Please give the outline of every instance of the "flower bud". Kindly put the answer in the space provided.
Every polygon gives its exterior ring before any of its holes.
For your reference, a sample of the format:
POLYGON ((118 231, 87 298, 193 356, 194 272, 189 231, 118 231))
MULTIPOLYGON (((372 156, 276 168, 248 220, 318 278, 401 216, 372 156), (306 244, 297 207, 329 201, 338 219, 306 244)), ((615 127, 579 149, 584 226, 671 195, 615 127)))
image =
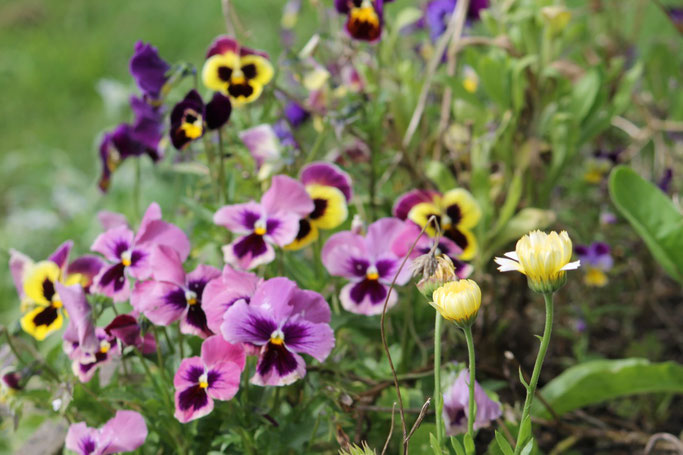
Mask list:
POLYGON ((444 284, 457 279, 453 262, 448 256, 444 255, 435 256, 429 253, 416 258, 413 269, 415 274, 421 274, 423 278, 418 282, 417 287, 420 292, 431 302, 434 291, 444 284))
POLYGON ((431 304, 445 319, 456 323, 459 327, 464 327, 472 324, 476 318, 479 309, 481 305, 481 292, 477 283, 472 280, 467 279, 448 282, 433 292, 433 301, 431 304))

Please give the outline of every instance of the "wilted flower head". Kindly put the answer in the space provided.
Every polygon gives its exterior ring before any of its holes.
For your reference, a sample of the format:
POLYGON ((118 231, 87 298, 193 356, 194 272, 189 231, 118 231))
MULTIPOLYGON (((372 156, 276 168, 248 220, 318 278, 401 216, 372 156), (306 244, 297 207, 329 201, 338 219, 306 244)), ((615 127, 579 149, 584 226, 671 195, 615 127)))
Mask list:
POLYGON ((148 432, 144 417, 135 411, 117 411, 116 415, 111 419, 100 429, 88 427, 85 422, 74 423, 70 426, 66 437, 65 446, 79 455, 104 455, 134 451, 143 444, 147 436, 148 432))
POLYGON ((413 273, 417 275, 421 273, 422 277, 417 285, 418 289, 427 299, 431 301, 434 291, 443 285, 451 281, 457 280, 455 267, 451 259, 445 255, 440 255, 436 256, 428 252, 427 254, 420 256, 413 260, 413 273))
POLYGON ((478 284, 471 279, 451 281, 438 288, 433 294, 433 301, 429 303, 447 320, 454 322, 461 327, 472 324, 476 318, 481 304, 481 292, 478 284))
POLYGON ((375 42, 381 38, 383 23, 383 9, 384 3, 388 3, 394 0, 335 0, 335 8, 339 13, 347 15, 347 20, 345 26, 346 31, 352 38, 364 41, 375 42))
MULTIPOLYGON (((446 435, 451 436, 466 433, 469 411, 469 372, 465 369, 460 372, 452 385, 448 388, 443 397, 444 401, 443 414, 444 423, 446 428, 446 435)), ((480 385, 475 380, 475 391, 474 395, 476 404, 476 414, 474 422, 474 430, 486 427, 493 421, 502 416, 502 410, 499 404, 490 399, 480 385)))
POLYGON ((574 250, 585 269, 584 282, 587 286, 602 287, 606 285, 608 280, 606 272, 612 268, 613 264, 613 259, 610 253, 610 249, 609 245, 603 242, 595 242, 589 245, 577 245, 574 250))
POLYGON ((566 283, 566 270, 573 270, 579 268, 580 260, 570 263, 572 252, 572 243, 566 231, 559 233, 553 231, 549 234, 537 230, 525 235, 517 242, 516 251, 505 253, 505 258, 495 257, 495 262, 500 266, 498 270, 502 272, 511 271, 519 271, 527 276, 529 286, 533 291, 541 293, 551 293, 556 291, 566 283))
POLYGON ((240 46, 234 38, 226 36, 220 36, 213 42, 208 51, 202 71, 202 80, 207 88, 227 94, 235 106, 239 106, 255 101, 261 94, 265 85, 269 83, 273 77, 274 71, 266 53, 240 46))

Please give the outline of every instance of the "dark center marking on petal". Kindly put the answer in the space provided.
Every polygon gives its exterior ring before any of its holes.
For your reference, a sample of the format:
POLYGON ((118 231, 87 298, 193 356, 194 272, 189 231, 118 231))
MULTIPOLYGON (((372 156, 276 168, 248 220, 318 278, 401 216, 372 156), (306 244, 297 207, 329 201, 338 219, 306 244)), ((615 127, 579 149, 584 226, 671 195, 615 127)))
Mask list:
POLYGON ((310 336, 309 329, 307 326, 295 323, 296 322, 290 322, 285 325, 282 330, 284 335, 285 344, 295 346, 304 341, 308 337, 310 336))
POLYGON ((236 256, 241 259, 251 252, 251 257, 256 257, 266 253, 267 249, 267 246, 262 236, 257 234, 250 234, 235 244, 233 250, 236 256))
POLYGON ((128 250, 130 245, 125 241, 123 240, 117 240, 115 244, 113 249, 115 254, 115 257, 120 258, 123 253, 128 250))
POLYGON ((190 409, 198 410, 207 405, 208 401, 208 397, 204 388, 201 388, 198 384, 187 388, 178 395, 178 405, 181 411, 186 411, 190 409))
POLYGON ((206 315, 200 305, 196 304, 188 306, 188 310, 186 318, 187 323, 201 330, 208 335, 213 332, 208 328, 206 315))
POLYGON ((367 269, 369 266, 369 262, 363 259, 351 258, 351 268, 355 276, 362 277, 366 276, 367 269))
POLYGON ((108 286, 113 283, 114 290, 117 292, 121 290, 125 282, 125 278, 124 274, 125 266, 120 263, 110 267, 102 276, 100 280, 100 285, 104 287, 108 286))
POLYGON ((384 259, 376 262, 375 266, 376 266, 379 278, 390 278, 393 276, 396 265, 396 261, 389 259, 384 259))
POLYGON ((257 74, 257 70, 255 65, 253 64, 248 64, 241 67, 242 71, 246 79, 252 79, 256 78, 257 74))
POLYGON ((350 10, 347 26, 349 32, 354 38, 369 41, 373 41, 380 37, 381 29, 380 18, 374 8, 368 7, 358 7, 358 6, 350 10))
POLYGON ((138 250, 133 250, 131 254, 131 260, 130 258, 131 266, 134 266, 147 255, 145 252, 138 250))
POLYGON ((50 279, 46 278, 45 279, 42 284, 42 291, 43 295, 47 301, 51 301, 55 294, 55 289, 54 284, 50 279))
POLYGON ((462 218, 462 212, 460 208, 457 204, 449 205, 446 209, 446 213, 450 219, 451 221, 452 226, 457 226, 460 221, 462 218))
POLYGON ((299 229, 296 238, 296 240, 300 240, 305 238, 309 235, 311 231, 311 227, 310 223, 308 219, 304 218, 299 221, 299 229))
POLYGON ((276 370, 279 376, 285 376, 296 370, 297 364, 296 359, 292 353, 288 351, 284 344, 275 344, 269 342, 266 346, 261 358, 261 360, 257 368, 260 375, 265 376, 274 369, 276 370))
POLYGON ((247 98, 251 96, 254 92, 253 87, 247 82, 242 83, 237 83, 235 84, 231 83, 228 87, 228 92, 232 97, 237 98, 242 97, 247 98))
POLYGON ((57 319, 58 315, 58 309, 53 306, 49 306, 42 311, 35 315, 33 319, 33 324, 36 326, 49 326, 57 319))
POLYGON ((89 436, 84 437, 79 443, 79 447, 83 455, 89 455, 95 452, 96 446, 96 445, 95 441, 89 436))
POLYGON ((350 292, 350 296, 355 303, 361 304, 367 295, 370 299, 372 304, 375 305, 383 303, 386 297, 387 293, 385 286, 381 284, 376 280, 365 279, 353 287, 350 292))
POLYGON ((218 77, 223 81, 228 82, 231 80, 232 72, 233 72, 231 68, 226 66, 220 66, 218 69, 218 77))
POLYGON ((465 250, 469 244, 466 236, 460 231, 454 227, 452 227, 445 232, 445 236, 453 241, 457 245, 462 249, 465 250))
POLYGON ((179 309, 183 309, 188 306, 188 303, 185 295, 185 291, 180 288, 176 288, 165 295, 164 299, 166 303, 175 307, 179 309))
POLYGON ((324 215, 328 206, 328 200, 320 198, 313 199, 314 205, 314 209, 309 216, 313 221, 320 218, 324 215))
POLYGON ((204 372, 203 368, 196 366, 191 366, 184 374, 184 380, 185 378, 188 382, 195 383, 199 383, 199 379, 204 372))

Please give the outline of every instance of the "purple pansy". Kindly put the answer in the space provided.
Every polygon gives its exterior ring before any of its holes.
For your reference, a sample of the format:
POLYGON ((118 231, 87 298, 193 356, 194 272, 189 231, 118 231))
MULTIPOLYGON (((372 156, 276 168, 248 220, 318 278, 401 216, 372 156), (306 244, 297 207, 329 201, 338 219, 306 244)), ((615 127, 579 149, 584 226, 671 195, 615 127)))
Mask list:
MULTIPOLYGON (((347 278, 350 282, 343 287, 340 294, 340 301, 346 310, 357 314, 374 315, 381 313, 390 285, 403 259, 392 250, 392 244, 403 229, 404 223, 395 218, 383 218, 371 224, 365 237, 350 231, 339 232, 329 238, 322 249, 322 262, 331 275, 347 278)), ((410 265, 406 264, 397 278, 396 284, 403 285, 411 278, 410 265)), ((397 301, 396 293, 392 292, 388 302, 388 307, 394 306, 397 301)))
POLYGON ((197 90, 191 90, 180 102, 175 105, 171 113, 170 122, 171 122, 170 135, 173 146, 180 151, 191 142, 203 136, 205 130, 215 130, 220 128, 228 122, 232 111, 230 99, 221 93, 215 92, 210 102, 205 105, 197 90))
POLYGON ((347 20, 345 26, 345 30, 352 38, 364 41, 375 42, 381 38, 383 23, 383 11, 384 3, 389 3, 394 0, 335 0, 335 7, 338 13, 347 14, 347 20))
MULTIPOLYGON (((411 222, 405 222, 404 228, 396 237, 392 245, 392 250, 397 256, 402 257, 406 255, 417 238, 419 238, 410 255, 410 259, 414 259, 419 256, 429 253, 432 249, 436 240, 430 237, 426 234, 420 235, 421 230, 418 226, 411 222)), ((462 252, 461 248, 451 240, 445 237, 441 237, 438 242, 435 252, 437 254, 443 254, 449 257, 454 264, 456 276, 461 279, 469 277, 473 270, 472 266, 466 262, 459 260, 458 257, 462 252)))
POLYGON ((201 356, 183 359, 174 377, 176 411, 175 416, 180 422, 185 423, 209 414, 213 409, 214 405, 213 400, 229 400, 238 392, 240 376, 245 364, 245 355, 244 350, 240 345, 228 343, 219 336, 213 336, 206 339, 201 346, 201 356))
POLYGON ((109 265, 103 268, 95 278, 92 291, 104 294, 113 298, 116 303, 127 300, 130 294, 128 275, 139 280, 144 280, 150 276, 151 270, 149 261, 152 250, 155 245, 167 245, 176 250, 183 262, 189 254, 190 246, 189 240, 183 231, 176 226, 161 219, 161 209, 157 203, 152 203, 146 211, 136 235, 127 225, 118 225, 97 236, 90 250, 100 253, 109 261, 109 265))
MULTIPOLYGON (((455 381, 447 390, 444 394, 443 418, 446 429, 446 435, 451 436, 466 433, 469 410, 469 371, 465 369, 459 373, 455 381)), ((474 422, 474 430, 486 427, 493 421, 502 416, 502 410, 499 404, 489 398, 476 380, 475 382, 475 388, 476 416, 474 422)))
POLYGON ((168 78, 167 74, 171 66, 160 57, 157 50, 154 46, 138 41, 135 45, 135 51, 129 63, 129 71, 135 80, 138 87, 142 92, 144 96, 152 101, 156 101, 160 99, 162 90, 168 78))
MULTIPOLYGON (((456 6, 458 0, 431 0, 425 8, 424 21, 429 28, 430 39, 434 42, 445 32, 447 25, 456 6)), ((467 20, 478 20, 482 10, 489 8, 489 0, 471 0, 468 7, 467 16, 467 20)))
POLYGON ((297 128, 303 124, 310 117, 310 113, 303 108, 300 104, 294 101, 289 101, 284 108, 284 115, 289 123, 293 128, 297 128))
POLYGON ((214 223, 221 225, 240 236, 230 244, 223 247, 225 262, 246 270, 272 261, 275 256, 273 245, 284 246, 292 242, 296 237, 299 225, 299 220, 309 214, 314 208, 314 203, 301 183, 287 176, 280 175, 273 177, 271 186, 264 194, 260 203, 254 201, 221 207, 214 215, 214 223))
POLYGON ((226 312, 221 329, 224 339, 234 343, 247 343, 259 347, 259 359, 251 382, 257 385, 281 386, 290 384, 305 376, 306 364, 300 354, 307 354, 322 362, 326 359, 334 346, 334 333, 329 325, 330 311, 328 304, 321 295, 312 291, 300 290, 293 281, 281 277, 268 280, 259 286, 249 304, 244 300, 237 301, 226 312))
POLYGON ((609 245, 603 242, 594 242, 589 245, 575 245, 575 252, 581 261, 585 269, 584 282, 587 286, 596 287, 604 287, 608 282, 608 277, 606 273, 613 267, 613 259, 610 253, 610 249, 609 245))
POLYGON ((212 266, 200 265, 192 272, 185 274, 181 259, 176 250, 167 245, 157 245, 152 251, 150 261, 152 272, 152 280, 136 283, 131 300, 133 307, 144 314, 154 324, 166 326, 180 319, 180 329, 182 333, 198 335, 205 338, 213 334, 208 326, 206 313, 203 308, 203 295, 205 287, 209 281, 220 276, 220 271, 212 266))
POLYGON ((143 336, 141 332, 141 327, 136 318, 131 314, 119 314, 103 329, 107 335, 115 338, 121 342, 123 347, 129 346, 133 346, 144 354, 149 354, 156 351, 156 341, 152 332, 148 332, 143 336))
POLYGON ((103 455, 133 451, 142 445, 147 437, 148 431, 144 418, 136 411, 120 411, 100 429, 91 428, 84 422, 75 423, 70 426, 65 441, 66 448, 80 455, 103 455))
POLYGON ((249 303, 257 288, 264 280, 253 273, 234 270, 229 266, 225 266, 220 276, 211 280, 204 289, 202 306, 206 314, 208 327, 213 333, 220 333, 220 328, 223 322, 225 313, 236 302, 242 300, 249 303))

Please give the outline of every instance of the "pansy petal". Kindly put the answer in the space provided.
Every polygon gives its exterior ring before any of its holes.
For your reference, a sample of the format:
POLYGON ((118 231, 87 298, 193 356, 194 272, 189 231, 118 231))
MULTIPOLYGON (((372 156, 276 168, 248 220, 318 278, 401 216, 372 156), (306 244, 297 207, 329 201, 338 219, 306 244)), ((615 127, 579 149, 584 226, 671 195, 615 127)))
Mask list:
POLYGON ((48 258, 48 260, 54 262, 60 269, 64 269, 68 261, 69 255, 71 250, 73 246, 73 241, 69 240, 61 244, 48 258))
POLYGON ((263 124, 241 131, 238 135, 249 151, 256 164, 257 172, 266 163, 275 163, 280 160, 282 152, 281 144, 275 131, 271 125, 267 124, 263 124))
POLYGON ((252 54, 250 55, 245 55, 240 58, 240 63, 241 69, 249 81, 256 83, 263 86, 269 83, 272 79, 274 74, 274 70, 272 65, 268 59, 261 55, 252 54))
MULTIPOLYGON (((277 277, 267 280, 258 287, 251 300, 250 307, 255 308, 271 316, 276 320, 284 320, 292 314, 295 308, 292 304, 294 296, 297 295, 298 288, 295 282, 285 277, 277 277)), ((296 308, 301 310, 301 307, 296 308)))
POLYGON ((208 338, 202 343, 201 350, 201 358, 206 367, 210 368, 220 363, 229 362, 235 364, 240 372, 244 367, 246 358, 244 350, 241 344, 232 344, 226 341, 219 335, 215 335, 208 338))
MULTIPOLYGON (((371 315, 377 315, 382 313, 385 299, 388 291, 388 287, 378 282, 371 283, 367 283, 367 279, 362 282, 350 283, 344 286, 340 293, 340 300, 342 307, 348 311, 356 314, 371 315)), ((392 291, 387 304, 388 309, 396 305, 398 299, 396 291, 392 291)))
POLYGON ((21 318, 20 323, 23 330, 39 341, 44 340, 48 335, 61 328, 63 323, 63 317, 60 311, 53 306, 49 306, 45 307, 39 306, 28 312, 21 318))
POLYGON ((407 219, 410 211, 413 207, 419 203, 433 203, 439 195, 437 192, 429 190, 421 190, 413 190, 399 197, 394 205, 393 210, 394 216, 402 220, 407 219))
POLYGON ((133 291, 131 299, 131 303, 135 309, 142 312, 149 320, 158 325, 166 326, 177 320, 183 315, 187 308, 187 302, 185 296, 185 291, 180 287, 170 283, 151 281, 137 282, 133 291))
POLYGON ((125 273, 125 267, 120 262, 108 267, 103 267, 93 281, 92 292, 106 295, 114 299, 115 302, 122 302, 128 300, 130 293, 130 287, 128 279, 125 273))
POLYGON ((140 247, 156 245, 167 245, 174 249, 180 257, 181 261, 185 261, 189 255, 191 249, 190 242, 186 234, 178 227, 170 223, 160 220, 154 220, 149 223, 144 231, 139 231, 136 241, 136 245, 140 247))
POLYGON ((106 211, 100 211, 97 215, 98 220, 105 231, 116 227, 123 226, 129 226, 126 217, 122 214, 116 212, 106 211))
POLYGON ((174 417, 182 423, 186 423, 193 420, 200 418, 211 413, 214 407, 213 399, 208 395, 207 390, 196 385, 181 389, 177 389, 175 393, 175 399, 176 409, 174 417))
POLYGON ((320 161, 311 163, 305 166, 300 173, 300 181, 305 185, 315 184, 332 187, 336 188, 342 192, 347 202, 351 200, 352 196, 352 184, 350 175, 336 165, 329 163, 320 161))
POLYGON ((268 217, 266 224, 266 231, 265 238, 266 240, 279 246, 284 246, 289 244, 295 240, 298 234, 300 223, 300 216, 292 213, 280 213, 276 215, 268 217))
POLYGON ((93 358, 94 354, 99 348, 99 341, 96 336, 91 307, 86 298, 84 290, 80 285, 65 286, 57 281, 56 287, 65 309, 69 316, 69 324, 67 329, 64 334, 64 340, 78 343, 79 351, 82 356, 81 361, 93 358))
POLYGON ((121 255, 132 247, 134 238, 134 232, 124 225, 110 229, 101 234, 96 238, 91 247, 92 251, 102 254, 107 259, 112 262, 119 262, 121 259, 121 255))
POLYGON ((404 224, 398 218, 387 217, 376 221, 370 225, 365 239, 368 252, 371 258, 376 259, 381 257, 391 250, 391 247, 396 237, 402 232, 404 224))
POLYGON ((478 222, 481 217, 481 210, 478 203, 468 191, 462 188, 458 188, 449 191, 444 194, 441 200, 441 205, 443 210, 449 217, 453 225, 467 229, 473 228, 478 222))
POLYGON ((230 307, 226 313, 221 328, 221 332, 225 340, 232 343, 249 343, 257 345, 262 345, 270 340, 271 334, 276 330, 278 326, 274 318, 264 311, 259 308, 248 304, 244 301, 240 300, 230 307))
POLYGON ((254 229, 255 223, 264 216, 263 209, 261 205, 253 201, 245 203, 230 205, 222 207, 214 214, 213 220, 215 224, 223 226, 232 232, 238 234, 246 234, 251 233, 254 229))
MULTIPOLYGON (((365 259, 368 255, 368 248, 364 238, 360 235, 347 231, 333 234, 326 242, 322 250, 321 256, 323 265, 331 275, 352 278, 358 276, 355 266, 358 259, 365 259)), ((362 275, 365 275, 365 269, 362 269, 362 275)))
POLYGON ((302 218, 309 214, 314 208, 313 202, 306 191, 304 186, 298 181, 290 177, 282 175, 273 177, 271 186, 263 196, 261 202, 267 214, 275 214, 281 212, 292 213, 302 218))
POLYGON ((306 368, 305 361, 297 354, 288 350, 282 345, 275 345, 268 343, 262 347, 255 373, 250 382, 256 385, 265 386, 281 386, 288 385, 305 376, 306 372, 306 368))
POLYGON ((229 98, 219 92, 215 92, 210 102, 206 105, 205 112, 205 120, 207 128, 211 130, 219 129, 228 122, 231 114, 232 108, 229 98))
POLYGON ((291 314, 295 314, 308 321, 316 323, 329 323, 331 314, 329 305, 322 295, 314 291, 307 290, 295 289, 290 300, 290 304, 292 308, 291 314))
POLYGON ((157 49, 149 44, 138 41, 135 45, 135 52, 129 63, 129 70, 141 91, 146 95, 155 100, 160 98, 162 89, 167 79, 166 74, 171 66, 159 56, 157 49))
MULTIPOLYGON (((217 363, 210 367, 208 373, 208 381, 209 385, 207 391, 212 398, 220 400, 229 400, 233 398, 239 389, 241 373, 243 369, 243 365, 241 366, 231 361, 227 361, 217 363)), ((243 353, 245 351, 240 347, 243 353)))
POLYGON ((284 335, 285 345, 289 350, 310 355, 321 362, 325 360, 335 345, 334 333, 330 326, 326 323, 315 323, 299 318, 291 318, 282 328, 284 335))
POLYGON ((141 329, 135 317, 130 314, 120 314, 115 317, 104 329, 107 335, 114 337, 122 342, 124 346, 137 346, 141 341, 141 337, 140 333, 141 329))
POLYGON ((23 290, 25 295, 38 305, 47 306, 55 299, 56 291, 54 284, 60 280, 61 272, 58 266, 53 261, 41 261, 31 266, 25 273, 23 279, 23 290))
POLYGON ((155 281, 163 281, 181 286, 185 286, 185 273, 179 256, 176 250, 166 245, 157 245, 152 249, 151 260, 152 275, 155 281))
POLYGON ((239 300, 244 299, 248 304, 257 287, 261 283, 262 279, 253 273, 237 271, 226 265, 220 277, 213 279, 206 286, 202 298, 202 305, 207 317, 207 323, 210 329, 215 333, 220 333, 220 328, 225 313, 229 307, 239 300))
POLYGON ((313 184, 308 184, 306 189, 314 203, 314 209, 308 216, 310 222, 320 229, 334 229, 343 223, 348 216, 348 209, 345 197, 341 190, 335 187, 313 184))
POLYGON ((240 268, 244 270, 252 269, 260 265, 272 262, 275 258, 275 252, 272 246, 265 241, 262 236, 255 234, 239 237, 233 243, 223 246, 222 249, 226 263, 240 268))
POLYGON ((106 448, 100 453, 103 455, 134 451, 143 444, 147 436, 148 432, 147 426, 142 415, 134 411, 123 410, 117 412, 114 418, 110 419, 102 428, 100 437, 106 448))
POLYGON ((202 360, 199 356, 193 356, 182 360, 174 376, 174 388, 179 389, 186 388, 190 386, 198 384, 200 377, 204 374, 205 370, 204 362, 202 360))
POLYGON ((78 276, 78 281, 87 291, 89 286, 92 284, 94 278, 106 264, 103 260, 96 256, 92 255, 85 255, 76 259, 68 265, 66 272, 67 274, 67 281, 69 281, 71 276, 78 276))
POLYGON ((65 443, 66 448, 80 455, 89 455, 94 452, 99 437, 99 433, 97 429, 88 427, 85 422, 79 422, 70 425, 69 429, 66 436, 65 443))
POLYGON ((23 284, 26 272, 34 265, 32 259, 22 253, 10 248, 10 257, 9 266, 12 279, 20 299, 24 300, 25 294, 23 284))

